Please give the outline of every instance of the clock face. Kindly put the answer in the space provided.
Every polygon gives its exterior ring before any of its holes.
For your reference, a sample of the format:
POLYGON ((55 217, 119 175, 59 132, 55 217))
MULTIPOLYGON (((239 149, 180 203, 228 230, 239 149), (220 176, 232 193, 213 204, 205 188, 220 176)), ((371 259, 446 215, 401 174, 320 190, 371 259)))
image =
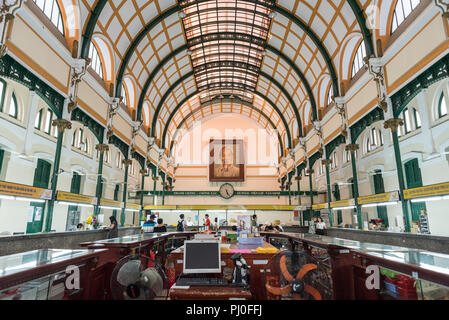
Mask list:
POLYGON ((219 190, 220 196, 225 199, 230 199, 234 194, 234 189, 232 185, 228 183, 222 184, 219 190))

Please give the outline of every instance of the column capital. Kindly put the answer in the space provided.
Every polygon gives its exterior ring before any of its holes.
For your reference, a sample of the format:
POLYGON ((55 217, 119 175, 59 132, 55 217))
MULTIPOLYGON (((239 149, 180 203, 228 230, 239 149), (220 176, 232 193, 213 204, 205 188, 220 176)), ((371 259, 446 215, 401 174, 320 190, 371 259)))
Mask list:
POLYGON ((132 160, 130 159, 123 159, 122 162, 125 167, 127 167, 131 165, 132 164, 132 160))
POLYGON ((139 172, 140 174, 145 175, 147 174, 147 169, 140 169, 139 172))
POLYGON ((95 149, 101 153, 103 153, 109 151, 109 145, 107 144, 97 144, 95 147, 95 149))
POLYGON ((297 181, 301 181, 302 180, 302 176, 300 174, 299 176, 295 176, 295 180, 297 181))
POLYGON ((152 179, 154 181, 158 181, 159 180, 159 176, 153 176, 152 179))
POLYGON ((58 130, 59 133, 63 133, 65 129, 69 129, 69 131, 72 127, 72 123, 69 121, 65 119, 56 119, 52 121, 52 126, 57 126, 58 130))
POLYGON ((321 163, 327 167, 328 167, 332 164, 332 160, 330 159, 323 159, 322 158, 321 163))
POLYGON ((347 144, 345 147, 346 152, 347 151, 350 151, 351 153, 354 152, 359 149, 359 145, 357 144, 347 144))
POLYGON ((384 128, 387 129, 391 129, 392 132, 397 132, 398 130, 398 126, 402 126, 404 123, 403 119, 397 118, 390 118, 392 119, 385 120, 384 123, 384 128))

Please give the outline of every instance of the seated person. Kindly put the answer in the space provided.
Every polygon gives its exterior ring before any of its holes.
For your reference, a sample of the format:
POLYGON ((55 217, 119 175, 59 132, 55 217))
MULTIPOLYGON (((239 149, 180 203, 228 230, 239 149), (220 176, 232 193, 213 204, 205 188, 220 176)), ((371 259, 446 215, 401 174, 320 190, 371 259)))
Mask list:
POLYGON ((84 229, 84 224, 82 223, 78 223, 77 227, 77 231, 83 231, 84 229))
POLYGON ((153 232, 159 232, 157 233, 167 232, 167 228, 166 227, 164 223, 163 225, 163 220, 162 218, 158 218, 157 221, 157 225, 154 227, 153 232))
POLYGON ((369 226, 369 230, 377 230, 378 228, 378 226, 375 220, 373 218, 371 221, 370 219, 369 226))

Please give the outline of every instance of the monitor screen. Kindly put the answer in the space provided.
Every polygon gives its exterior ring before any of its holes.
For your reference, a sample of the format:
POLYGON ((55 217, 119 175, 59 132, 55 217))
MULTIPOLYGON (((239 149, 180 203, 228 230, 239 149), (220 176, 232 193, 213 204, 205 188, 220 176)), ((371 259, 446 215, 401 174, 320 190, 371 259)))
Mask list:
POLYGON ((185 241, 184 252, 184 273, 221 273, 221 268, 220 245, 219 241, 213 240, 193 240, 191 241, 185 241))

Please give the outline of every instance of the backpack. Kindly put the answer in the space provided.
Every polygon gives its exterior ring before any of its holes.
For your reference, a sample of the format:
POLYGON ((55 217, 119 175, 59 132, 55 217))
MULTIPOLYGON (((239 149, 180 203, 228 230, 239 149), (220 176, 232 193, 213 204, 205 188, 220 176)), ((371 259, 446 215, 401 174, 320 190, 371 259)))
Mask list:
POLYGON ((176 228, 176 231, 184 231, 183 222, 183 220, 179 220, 176 228))

